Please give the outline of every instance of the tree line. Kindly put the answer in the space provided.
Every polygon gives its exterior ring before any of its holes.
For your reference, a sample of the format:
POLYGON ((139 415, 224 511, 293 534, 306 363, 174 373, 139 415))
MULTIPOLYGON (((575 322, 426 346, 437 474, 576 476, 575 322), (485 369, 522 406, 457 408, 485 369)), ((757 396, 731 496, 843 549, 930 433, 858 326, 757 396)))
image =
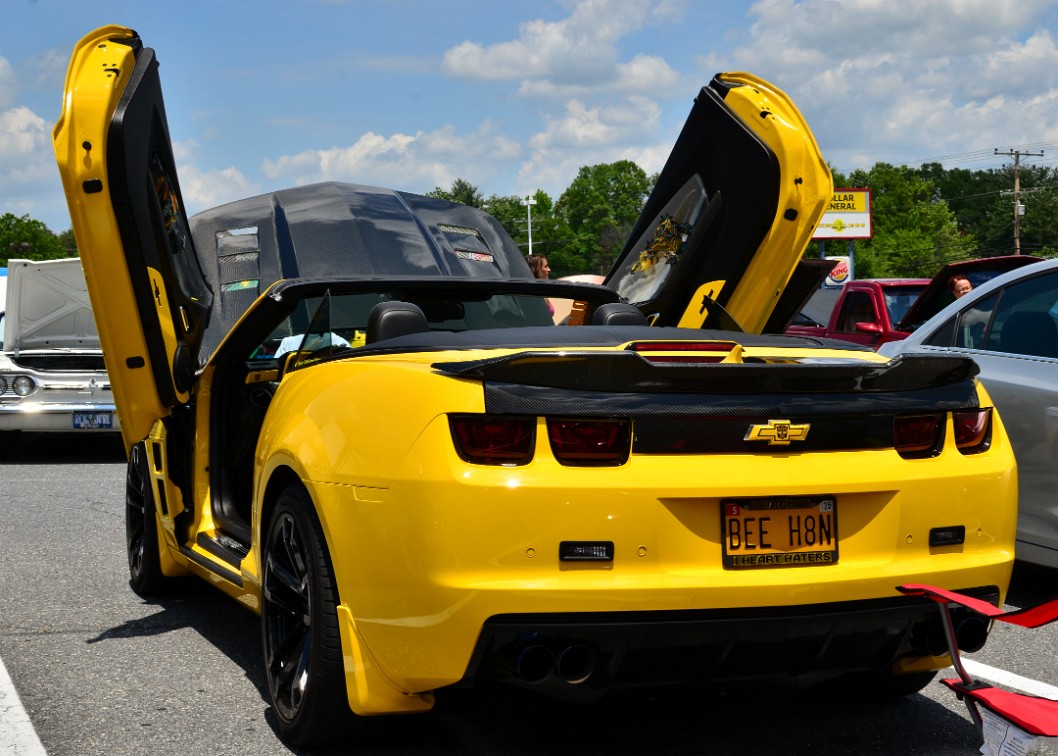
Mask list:
MULTIPOLYGON (((836 188, 870 188, 872 201, 872 239, 854 241, 856 277, 930 277, 945 264, 960 260, 1014 253, 1014 179, 1011 169, 945 169, 940 163, 927 163, 918 168, 878 163, 868 170, 857 170, 844 174, 833 170, 836 188)), ((492 195, 486 197, 472 182, 458 177, 448 189, 437 187, 426 194, 480 208, 494 216, 527 254, 529 243, 529 220, 532 224, 532 252, 547 255, 553 276, 608 272, 634 224, 656 179, 630 160, 582 167, 566 190, 555 199, 539 189, 529 197, 492 195)), ((1020 203, 1024 208, 1018 224, 1021 253, 1053 258, 1058 252, 1058 168, 1023 166, 1020 171, 1020 203)), ((0 268, 13 258, 44 260, 78 255, 72 229, 56 234, 39 221, 10 213, 0 216, 0 268)), ((815 241, 804 251, 805 257, 847 253, 846 242, 829 241, 824 249, 815 241)))

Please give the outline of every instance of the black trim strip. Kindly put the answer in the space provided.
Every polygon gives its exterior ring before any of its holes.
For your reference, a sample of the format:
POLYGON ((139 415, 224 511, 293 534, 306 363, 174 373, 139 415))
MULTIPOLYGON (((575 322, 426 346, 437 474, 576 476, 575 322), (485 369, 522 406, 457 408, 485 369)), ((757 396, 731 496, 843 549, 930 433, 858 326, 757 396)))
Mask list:
POLYGON ((230 582, 239 587, 243 587, 243 581, 240 574, 222 567, 213 562, 200 554, 185 546, 181 546, 180 551, 183 555, 200 566, 230 582))
POLYGON ((223 560, 234 567, 238 567, 246 556, 248 552, 245 546, 229 537, 223 536, 219 539, 212 538, 204 533, 199 533, 196 540, 198 545, 212 555, 223 560))

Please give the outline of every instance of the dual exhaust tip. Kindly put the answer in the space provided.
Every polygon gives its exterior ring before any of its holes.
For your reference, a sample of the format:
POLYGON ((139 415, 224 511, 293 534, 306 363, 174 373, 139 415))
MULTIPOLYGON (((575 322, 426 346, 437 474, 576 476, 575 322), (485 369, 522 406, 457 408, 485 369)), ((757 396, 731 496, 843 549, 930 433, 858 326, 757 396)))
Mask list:
POLYGON ((590 679, 596 668, 596 653, 586 645, 578 643, 571 643, 554 646, 537 642, 517 645, 513 650, 510 663, 514 675, 521 681, 531 684, 539 684, 555 679, 572 686, 581 685, 590 679))
MULTIPOLYGON (((960 652, 971 653, 981 650, 987 641, 989 626, 989 621, 976 613, 952 611, 952 621, 956 643, 960 652)), ((912 644, 918 650, 930 656, 945 656, 950 654, 944 628, 940 620, 916 627, 912 634, 912 644)))

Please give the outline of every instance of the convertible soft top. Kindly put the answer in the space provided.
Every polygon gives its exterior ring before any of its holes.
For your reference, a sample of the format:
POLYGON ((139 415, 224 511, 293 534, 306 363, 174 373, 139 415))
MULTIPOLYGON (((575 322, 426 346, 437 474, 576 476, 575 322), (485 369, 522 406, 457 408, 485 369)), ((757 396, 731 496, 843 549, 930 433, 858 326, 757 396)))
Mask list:
POLYGON ((194 245, 205 278, 213 292, 213 306, 204 343, 217 343, 261 293, 277 280, 300 278, 358 279, 379 276, 454 277, 497 280, 534 278, 520 250, 499 223, 484 211, 457 203, 383 188, 336 182, 323 182, 252 197, 203 212, 189 219, 194 245))

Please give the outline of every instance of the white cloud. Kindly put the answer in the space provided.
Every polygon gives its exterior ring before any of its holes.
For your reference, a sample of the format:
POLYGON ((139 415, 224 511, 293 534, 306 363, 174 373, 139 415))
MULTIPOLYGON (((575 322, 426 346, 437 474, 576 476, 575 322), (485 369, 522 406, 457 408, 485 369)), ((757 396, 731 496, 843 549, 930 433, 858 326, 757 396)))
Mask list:
POLYGON ((529 141, 529 146, 535 150, 562 148, 589 149, 629 143, 641 143, 656 131, 661 110, 655 101, 642 97, 630 97, 617 105, 589 107, 579 100, 572 100, 567 103, 565 114, 561 118, 548 117, 545 130, 533 135, 529 141))
POLYGON ((198 144, 194 139, 172 143, 174 161, 177 167, 181 195, 185 204, 185 212, 190 216, 202 210, 261 193, 261 187, 250 180, 239 170, 233 166, 222 168, 201 169, 198 165, 198 144))
POLYGON ((1016 134, 1035 142, 1046 124, 1058 123, 1058 51, 1050 30, 1038 28, 1042 17, 1055 4, 1050 0, 995 4, 989 0, 815 0, 760 0, 749 9, 753 22, 742 43, 731 50, 725 60, 710 54, 697 61, 703 72, 736 68, 753 71, 786 90, 804 113, 827 157, 840 168, 868 167, 876 161, 909 162, 975 149, 986 150, 1016 141, 1016 134), (1034 128, 1014 128, 1030 112, 1037 121, 1034 128))
POLYGON ((566 98, 594 92, 639 93, 671 93, 678 76, 665 60, 657 56, 637 55, 627 62, 619 61, 618 46, 622 37, 642 29, 650 22, 669 23, 681 12, 682 2, 645 3, 637 0, 586 0, 575 5, 569 17, 553 22, 534 20, 521 24, 519 38, 486 46, 468 40, 446 51, 442 66, 445 73, 456 78, 495 81, 518 80, 521 95, 566 98))
POLYGON ((34 156, 45 148, 50 152, 49 132, 45 120, 26 107, 20 106, 0 113, 0 169, 6 173, 18 169, 28 162, 27 158, 34 156))
POLYGON ((373 132, 364 133, 353 145, 317 150, 310 150, 265 161, 262 170, 268 178, 302 184, 326 180, 335 180, 366 184, 376 184, 416 192, 428 191, 437 186, 447 186, 458 177, 468 178, 481 183, 521 153, 521 148, 515 140, 496 132, 490 121, 484 121, 473 133, 459 134, 450 124, 431 132, 420 131, 413 134, 394 134, 387 137, 373 132))
POLYGON ((576 6, 568 18, 555 22, 535 20, 521 24, 519 38, 485 47, 475 42, 467 41, 447 51, 444 56, 443 68, 447 74, 460 78, 496 80, 500 79, 547 78, 563 82, 596 83, 611 78, 616 58, 616 41, 623 35, 642 26, 648 6, 638 0, 588 0, 576 6))
POLYGON ((18 205, 24 208, 30 197, 44 193, 44 185, 57 179, 57 170, 47 122, 24 105, 0 112, 0 194, 4 199, 4 205, 18 205))
POLYGON ((661 110, 655 101, 643 97, 630 97, 618 105, 589 107, 579 100, 570 100, 562 117, 548 119, 546 128, 530 137, 529 144, 533 154, 522 164, 518 176, 519 185, 527 190, 539 187, 556 195, 565 189, 581 166, 613 162, 624 159, 631 160, 648 172, 659 171, 672 145, 657 146, 652 143, 657 133, 661 110))
POLYGON ((62 231, 69 227, 69 215, 61 188, 56 190, 60 183, 50 136, 50 123, 27 107, 19 106, 0 112, 0 214, 29 215, 45 223, 51 230, 62 231))
POLYGON ((655 152, 667 154, 671 145, 657 146, 661 117, 660 97, 685 96, 693 87, 664 57, 637 50, 626 38, 653 26, 666 32, 682 21, 687 7, 685 0, 587 0, 563 3, 570 11, 568 17, 555 21, 531 20, 520 25, 518 38, 487 45, 469 40, 446 51, 442 70, 450 76, 470 81, 518 81, 518 95, 536 100, 545 125, 526 140, 531 155, 523 161, 518 174, 518 191, 530 191, 540 188, 557 196, 582 166, 624 159, 659 163, 648 170, 661 168, 655 152), (551 101, 562 103, 562 110, 548 111, 551 101))

